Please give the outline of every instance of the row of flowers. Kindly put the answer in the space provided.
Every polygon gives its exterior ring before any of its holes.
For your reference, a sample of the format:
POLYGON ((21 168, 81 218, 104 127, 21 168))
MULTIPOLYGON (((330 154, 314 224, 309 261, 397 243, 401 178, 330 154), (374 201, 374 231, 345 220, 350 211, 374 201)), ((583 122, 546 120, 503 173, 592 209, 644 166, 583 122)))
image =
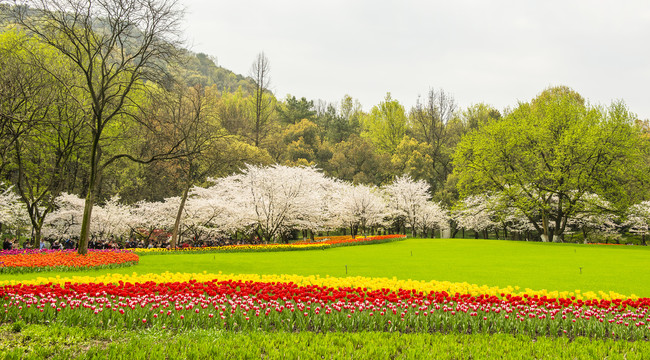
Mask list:
POLYGON ((63 271, 105 268, 111 268, 134 265, 138 263, 139 259, 138 255, 130 251, 120 250, 89 250, 87 255, 80 255, 74 250, 13 250, 9 252, 4 252, 0 254, 0 273, 15 273, 45 271, 63 271))
POLYGON ((369 331, 495 333, 527 334, 533 336, 583 336, 635 340, 648 339, 650 335, 650 299, 582 300, 574 298, 555 298, 533 295, 516 296, 509 294, 489 295, 439 291, 428 292, 403 289, 371 289, 360 287, 301 285, 291 282, 274 282, 213 279, 209 281, 155 282, 132 282, 74 284, 4 285, 0 290, 0 296, 4 312, 0 312, 0 321, 23 321, 27 322, 126 328, 155 327, 174 329, 195 327, 233 330, 302 331, 369 331))
POLYGON ((260 252, 283 251, 293 251, 323 249, 331 247, 345 246, 367 244, 375 244, 405 239, 406 235, 385 235, 381 236, 358 237, 353 239, 351 236, 347 236, 330 238, 325 238, 316 242, 303 241, 286 244, 255 244, 233 245, 206 247, 179 247, 174 249, 158 248, 139 248, 127 249, 139 254, 153 254, 188 253, 221 252, 260 252))
MULTIPOLYGON (((391 234, 393 235, 369 236, 362 236, 354 238, 350 236, 335 237, 329 238, 325 238, 319 241, 319 243, 324 244, 328 244, 334 246, 358 245, 363 244, 374 244, 387 242, 405 239, 407 235, 391 234)), ((303 242, 295 242, 294 245, 309 244, 312 242, 303 242)))
POLYGON ((99 276, 39 277, 29 280, 8 280, 0 281, 0 286, 30 286, 47 284, 49 286, 63 286, 67 284, 118 283, 170 283, 225 281, 235 281, 259 283, 288 283, 303 287, 308 286, 317 286, 329 288, 351 288, 360 287, 368 291, 384 290, 397 291, 402 290, 420 293, 435 293, 440 292, 466 294, 473 296, 505 297, 544 298, 559 298, 570 299, 581 304, 587 301, 636 301, 641 299, 637 296, 620 294, 612 291, 584 292, 579 290, 569 291, 550 291, 545 289, 537 290, 515 286, 502 287, 472 284, 465 282, 407 280, 394 278, 374 278, 358 276, 354 277, 337 277, 312 275, 308 276, 294 275, 225 274, 220 272, 216 274, 205 272, 199 273, 175 273, 167 272, 156 274, 115 274, 97 275, 99 276))
POLYGON ((180 247, 172 249, 160 248, 133 248, 127 249, 138 254, 162 254, 185 253, 227 252, 263 252, 286 251, 295 251, 308 250, 325 249, 330 247, 330 245, 325 243, 311 243, 298 245, 290 244, 252 244, 234 245, 203 247, 180 247))

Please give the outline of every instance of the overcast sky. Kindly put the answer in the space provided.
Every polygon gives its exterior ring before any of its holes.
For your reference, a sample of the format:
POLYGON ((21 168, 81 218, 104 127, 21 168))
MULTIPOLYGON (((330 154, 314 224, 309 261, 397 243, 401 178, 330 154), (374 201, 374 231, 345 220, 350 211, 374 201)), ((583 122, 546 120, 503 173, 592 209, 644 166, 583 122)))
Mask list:
POLYGON ((518 101, 529 101, 550 85, 568 85, 594 104, 608 105, 612 100, 621 99, 642 119, 650 119, 650 0, 590 1, 567 0, 459 1, 433 1, 331 0, 327 1, 289 0, 180 0, 186 9, 184 33, 190 49, 216 57, 219 65, 246 76, 256 55, 263 50, 271 64, 271 88, 279 99, 291 95, 334 102, 348 94, 360 101, 366 111, 381 101, 388 91, 409 110, 419 95, 425 95, 429 88, 442 89, 453 95, 461 109, 482 101, 500 109, 516 106, 518 101))

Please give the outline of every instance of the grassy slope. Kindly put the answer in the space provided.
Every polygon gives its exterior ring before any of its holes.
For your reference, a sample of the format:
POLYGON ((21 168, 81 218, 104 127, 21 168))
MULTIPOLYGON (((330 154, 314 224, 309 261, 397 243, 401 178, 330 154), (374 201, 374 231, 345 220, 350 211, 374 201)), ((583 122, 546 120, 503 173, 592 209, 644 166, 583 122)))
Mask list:
POLYGON ((369 246, 360 246, 311 251, 260 253, 153 255, 141 256, 140 264, 134 267, 101 271, 6 275, 0 275, 0 280, 13 279, 19 280, 45 276, 55 276, 88 275, 108 273, 120 273, 201 272, 284 274, 346 276, 344 265, 348 265, 348 276, 395 277, 400 279, 464 281, 481 285, 516 286, 523 288, 571 291, 578 289, 582 291, 613 291, 627 295, 650 296, 650 273, 647 269, 650 262, 650 249, 643 247, 619 246, 593 246, 462 239, 412 239, 403 241, 369 246))

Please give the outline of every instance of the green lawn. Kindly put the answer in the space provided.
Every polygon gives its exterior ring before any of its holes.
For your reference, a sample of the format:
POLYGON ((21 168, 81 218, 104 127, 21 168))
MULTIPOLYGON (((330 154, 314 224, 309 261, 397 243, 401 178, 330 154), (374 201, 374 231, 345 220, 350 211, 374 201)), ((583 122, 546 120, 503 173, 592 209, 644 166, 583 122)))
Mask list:
POLYGON ((401 279, 453 281, 504 287, 509 285, 524 288, 566 291, 613 291, 623 294, 650 297, 650 248, 634 246, 610 246, 536 243, 488 240, 450 239, 410 239, 403 241, 373 245, 343 247, 324 250, 251 253, 229 253, 154 255, 141 256, 140 264, 134 267, 88 272, 61 272, 0 275, 0 280, 14 279, 19 280, 47 276, 62 276, 119 273, 204 272, 317 275, 346 276, 346 264, 348 271, 347 276, 394 277, 401 279))

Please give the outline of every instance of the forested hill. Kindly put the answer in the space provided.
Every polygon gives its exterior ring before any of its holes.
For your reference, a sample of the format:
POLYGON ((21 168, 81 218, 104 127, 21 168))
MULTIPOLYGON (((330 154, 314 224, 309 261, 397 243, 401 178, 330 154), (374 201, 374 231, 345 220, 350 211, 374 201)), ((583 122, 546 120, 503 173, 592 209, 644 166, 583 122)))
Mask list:
MULTIPOLYGON (((199 84, 205 87, 214 86, 221 92, 235 92, 240 87, 246 93, 250 93, 254 88, 254 84, 250 78, 240 74, 236 74, 230 70, 218 65, 215 56, 202 53, 196 53, 186 49, 182 49, 181 52, 184 56, 183 60, 178 65, 184 69, 189 75, 184 78, 188 86, 193 86, 199 84)), ((12 23, 10 13, 11 9, 10 5, 0 4, 0 27, 4 28, 12 23)), ((100 27, 103 22, 99 21, 95 23, 100 27)))
POLYGON ((254 83, 250 78, 235 73, 223 67, 218 66, 214 57, 203 53, 195 53, 188 51, 186 52, 187 62, 180 64, 193 76, 186 78, 187 85, 193 85, 200 84, 205 87, 211 86, 215 85, 220 92, 234 92, 241 87, 244 92, 249 93, 254 89, 254 83))

